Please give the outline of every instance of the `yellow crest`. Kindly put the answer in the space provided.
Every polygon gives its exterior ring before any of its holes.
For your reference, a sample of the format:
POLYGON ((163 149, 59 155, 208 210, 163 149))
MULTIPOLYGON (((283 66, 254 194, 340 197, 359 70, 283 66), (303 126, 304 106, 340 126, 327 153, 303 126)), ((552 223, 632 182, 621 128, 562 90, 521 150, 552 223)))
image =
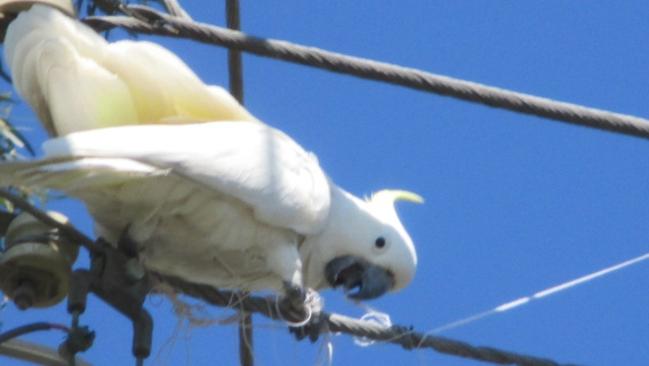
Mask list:
POLYGON ((392 190, 386 189, 374 193, 370 199, 370 201, 375 202, 387 202, 394 203, 397 201, 405 201, 420 204, 424 203, 424 199, 419 195, 415 193, 409 191, 401 190, 392 190))

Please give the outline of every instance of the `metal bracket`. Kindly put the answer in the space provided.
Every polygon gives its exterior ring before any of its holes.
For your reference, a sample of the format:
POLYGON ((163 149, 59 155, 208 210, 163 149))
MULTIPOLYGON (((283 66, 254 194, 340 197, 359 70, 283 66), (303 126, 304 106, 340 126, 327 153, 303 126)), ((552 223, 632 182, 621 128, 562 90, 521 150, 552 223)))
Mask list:
MULTIPOLYGON (((89 270, 83 269, 76 270, 72 273, 70 290, 68 297, 68 312, 73 315, 72 329, 79 329, 78 318, 85 311, 87 296, 90 291, 122 314, 130 319, 133 325, 133 333, 132 352, 136 359, 138 366, 142 364, 144 359, 150 355, 152 339, 153 323, 152 317, 143 306, 144 301, 151 288, 150 278, 140 263, 134 250, 121 242, 119 248, 115 248, 100 238, 97 243, 98 251, 91 255, 91 265, 89 270)), ((62 346, 70 355, 83 350, 73 344, 72 340, 69 336, 62 346)))

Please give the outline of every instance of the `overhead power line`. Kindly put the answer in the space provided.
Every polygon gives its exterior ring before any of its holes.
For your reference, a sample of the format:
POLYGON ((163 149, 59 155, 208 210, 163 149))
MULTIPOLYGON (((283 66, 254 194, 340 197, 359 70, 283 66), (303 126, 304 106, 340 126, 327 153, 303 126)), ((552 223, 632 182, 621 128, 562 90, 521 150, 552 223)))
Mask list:
POLYGON ((521 297, 501 304, 488 310, 480 312, 440 326, 430 331, 432 333, 437 333, 448 330, 467 325, 474 322, 497 314, 501 314, 531 303, 532 302, 572 288, 610 274, 636 264, 649 260, 649 253, 644 254, 579 277, 575 279, 564 282, 536 292, 528 296, 521 297))
POLYGON ((93 16, 82 20, 98 31, 103 31, 117 27, 121 27, 135 32, 189 39, 204 43, 217 45, 258 55, 356 76, 362 78, 380 81, 487 105, 579 125, 645 138, 649 138, 649 120, 641 118, 544 98, 435 74, 412 68, 356 57, 282 41, 255 37, 238 31, 203 23, 196 22, 165 14, 145 6, 130 5, 122 7, 132 16, 93 16))
MULTIPOLYGON (((443 337, 429 335, 415 331, 410 327, 396 325, 386 326, 333 313, 321 312, 306 327, 300 338, 310 337, 314 341, 321 333, 341 333, 399 345, 408 350, 428 348, 444 354, 462 357, 496 364, 530 366, 569 366, 552 360, 501 350, 497 348, 474 346, 467 343, 443 337)), ((189 283, 176 277, 156 274, 157 279, 184 294, 199 299, 216 306, 233 308, 261 314, 267 317, 277 320, 285 319, 290 309, 277 304, 275 298, 249 296, 240 300, 234 292, 219 290, 207 285, 189 283)))

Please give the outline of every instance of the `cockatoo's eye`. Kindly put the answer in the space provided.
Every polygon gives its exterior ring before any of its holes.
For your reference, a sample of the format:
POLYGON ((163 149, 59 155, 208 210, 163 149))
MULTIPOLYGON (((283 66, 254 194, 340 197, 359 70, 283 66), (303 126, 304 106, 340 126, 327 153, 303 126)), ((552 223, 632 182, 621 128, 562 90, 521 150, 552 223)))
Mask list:
POLYGON ((381 236, 382 237, 378 237, 375 241, 375 247, 379 249, 381 249, 385 247, 386 246, 386 242, 385 238, 381 236))

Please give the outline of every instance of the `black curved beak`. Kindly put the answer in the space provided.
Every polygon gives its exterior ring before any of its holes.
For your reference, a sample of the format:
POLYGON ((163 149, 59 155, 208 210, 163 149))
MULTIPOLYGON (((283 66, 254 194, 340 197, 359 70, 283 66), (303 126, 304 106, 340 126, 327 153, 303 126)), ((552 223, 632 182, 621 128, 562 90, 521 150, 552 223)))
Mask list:
POLYGON ((343 287, 347 297, 356 300, 367 300, 379 297, 385 293, 393 287, 395 283, 393 274, 387 270, 371 263, 366 260, 359 257, 351 256, 340 256, 328 262, 325 268, 325 276, 329 284, 334 288, 339 286, 343 287))

